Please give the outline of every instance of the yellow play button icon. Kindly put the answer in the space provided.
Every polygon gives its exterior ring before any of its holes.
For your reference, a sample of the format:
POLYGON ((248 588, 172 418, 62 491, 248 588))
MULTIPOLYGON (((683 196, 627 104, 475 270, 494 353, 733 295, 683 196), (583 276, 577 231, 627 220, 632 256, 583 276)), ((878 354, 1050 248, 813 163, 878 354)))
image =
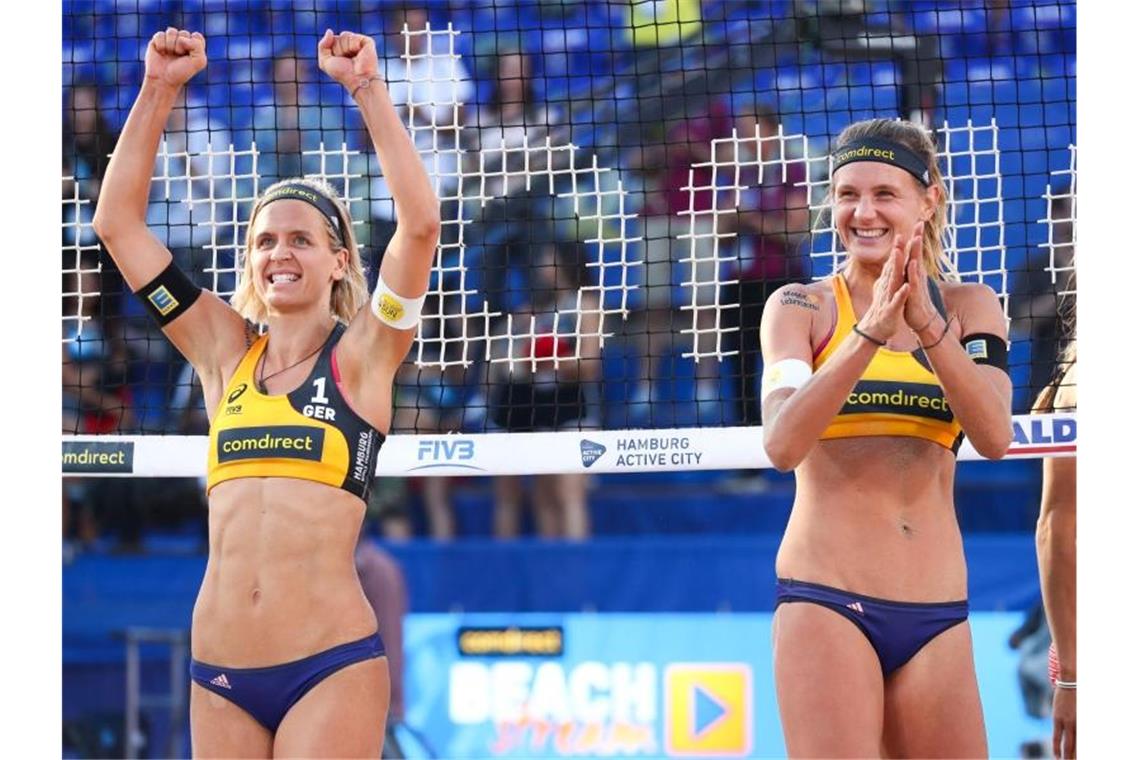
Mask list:
POLYGON ((746 663, 678 663, 668 666, 665 673, 665 750, 667 755, 679 757, 739 757, 748 755, 752 748, 752 668, 746 663))

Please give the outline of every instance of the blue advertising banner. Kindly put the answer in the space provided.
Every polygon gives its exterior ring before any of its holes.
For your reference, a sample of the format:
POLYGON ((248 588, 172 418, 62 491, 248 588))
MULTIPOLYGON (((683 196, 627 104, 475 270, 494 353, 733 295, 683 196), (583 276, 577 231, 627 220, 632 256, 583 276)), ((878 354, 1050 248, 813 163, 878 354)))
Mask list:
MULTIPOLYGON (((781 757, 784 752, 772 674, 771 614, 414 614, 405 619, 406 722, 424 738, 439 758, 679 757, 781 757)), ((1021 742, 1043 738, 1050 729, 1045 721, 1027 717, 1017 683, 1017 655, 1006 644, 1010 632, 1020 624, 1022 615, 1010 613, 974 613, 971 617, 976 662, 992 756, 1017 756, 1021 742)))

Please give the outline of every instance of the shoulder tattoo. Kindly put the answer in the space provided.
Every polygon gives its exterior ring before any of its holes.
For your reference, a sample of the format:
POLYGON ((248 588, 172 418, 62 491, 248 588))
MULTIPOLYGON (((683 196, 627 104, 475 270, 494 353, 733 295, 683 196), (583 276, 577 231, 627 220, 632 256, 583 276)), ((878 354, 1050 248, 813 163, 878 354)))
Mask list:
POLYGON ((820 311, 820 297, 802 290, 790 290, 781 294, 779 302, 781 306, 794 306, 811 310, 816 312, 820 311))

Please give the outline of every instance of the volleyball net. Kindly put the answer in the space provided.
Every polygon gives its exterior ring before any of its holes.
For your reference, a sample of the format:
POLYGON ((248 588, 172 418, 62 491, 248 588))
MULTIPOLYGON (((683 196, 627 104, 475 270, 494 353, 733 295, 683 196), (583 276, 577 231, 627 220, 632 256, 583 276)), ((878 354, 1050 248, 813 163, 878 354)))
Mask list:
POLYGON ((123 282, 90 226, 107 157, 142 81, 144 48, 152 33, 172 25, 204 33, 210 65, 190 83, 172 115, 155 163, 147 222, 194 281, 228 299, 239 280, 251 206, 272 181, 298 175, 326 178, 348 203, 371 287, 396 220, 391 195, 355 104, 316 65, 316 41, 326 28, 359 31, 376 39, 384 78, 441 199, 442 231, 421 327, 396 381, 392 435, 381 453, 380 473, 396 475, 747 468, 769 466, 760 444, 758 327, 763 302, 780 285, 830 276, 844 256, 827 216, 827 187, 835 136, 853 121, 874 117, 909 119, 931 130, 950 198, 947 248, 962 279, 992 286, 1009 320, 1016 431, 1011 456, 1069 455, 1076 447, 1074 415, 1026 415, 1036 395, 1051 379, 1067 333, 1059 314, 1076 289, 1075 3, 1069 2, 751 2, 683 0, 581 3, 484 0, 377 5, 327 1, 140 2, 64 3, 64 126, 62 210, 64 470, 96 474, 195 476, 204 473, 207 421, 199 383, 123 282))

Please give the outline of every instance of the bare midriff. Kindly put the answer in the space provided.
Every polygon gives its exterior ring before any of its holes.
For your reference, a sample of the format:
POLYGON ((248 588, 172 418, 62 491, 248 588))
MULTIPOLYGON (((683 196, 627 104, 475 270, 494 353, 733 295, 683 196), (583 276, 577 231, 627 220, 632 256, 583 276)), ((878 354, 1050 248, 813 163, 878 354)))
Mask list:
POLYGON ((191 655, 201 662, 237 668, 271 666, 293 661, 373 634, 377 621, 360 585, 353 558, 364 511, 364 502, 346 491, 312 481, 276 478, 240 478, 215 485, 209 496, 209 559, 192 617, 191 655))
POLYGON ((962 542, 953 504, 954 454, 944 447, 922 439, 895 437, 864 437, 820 441, 796 470, 796 494, 793 510, 776 559, 777 576, 818 583, 870 596, 906 602, 946 602, 966 599, 966 570, 962 542))

